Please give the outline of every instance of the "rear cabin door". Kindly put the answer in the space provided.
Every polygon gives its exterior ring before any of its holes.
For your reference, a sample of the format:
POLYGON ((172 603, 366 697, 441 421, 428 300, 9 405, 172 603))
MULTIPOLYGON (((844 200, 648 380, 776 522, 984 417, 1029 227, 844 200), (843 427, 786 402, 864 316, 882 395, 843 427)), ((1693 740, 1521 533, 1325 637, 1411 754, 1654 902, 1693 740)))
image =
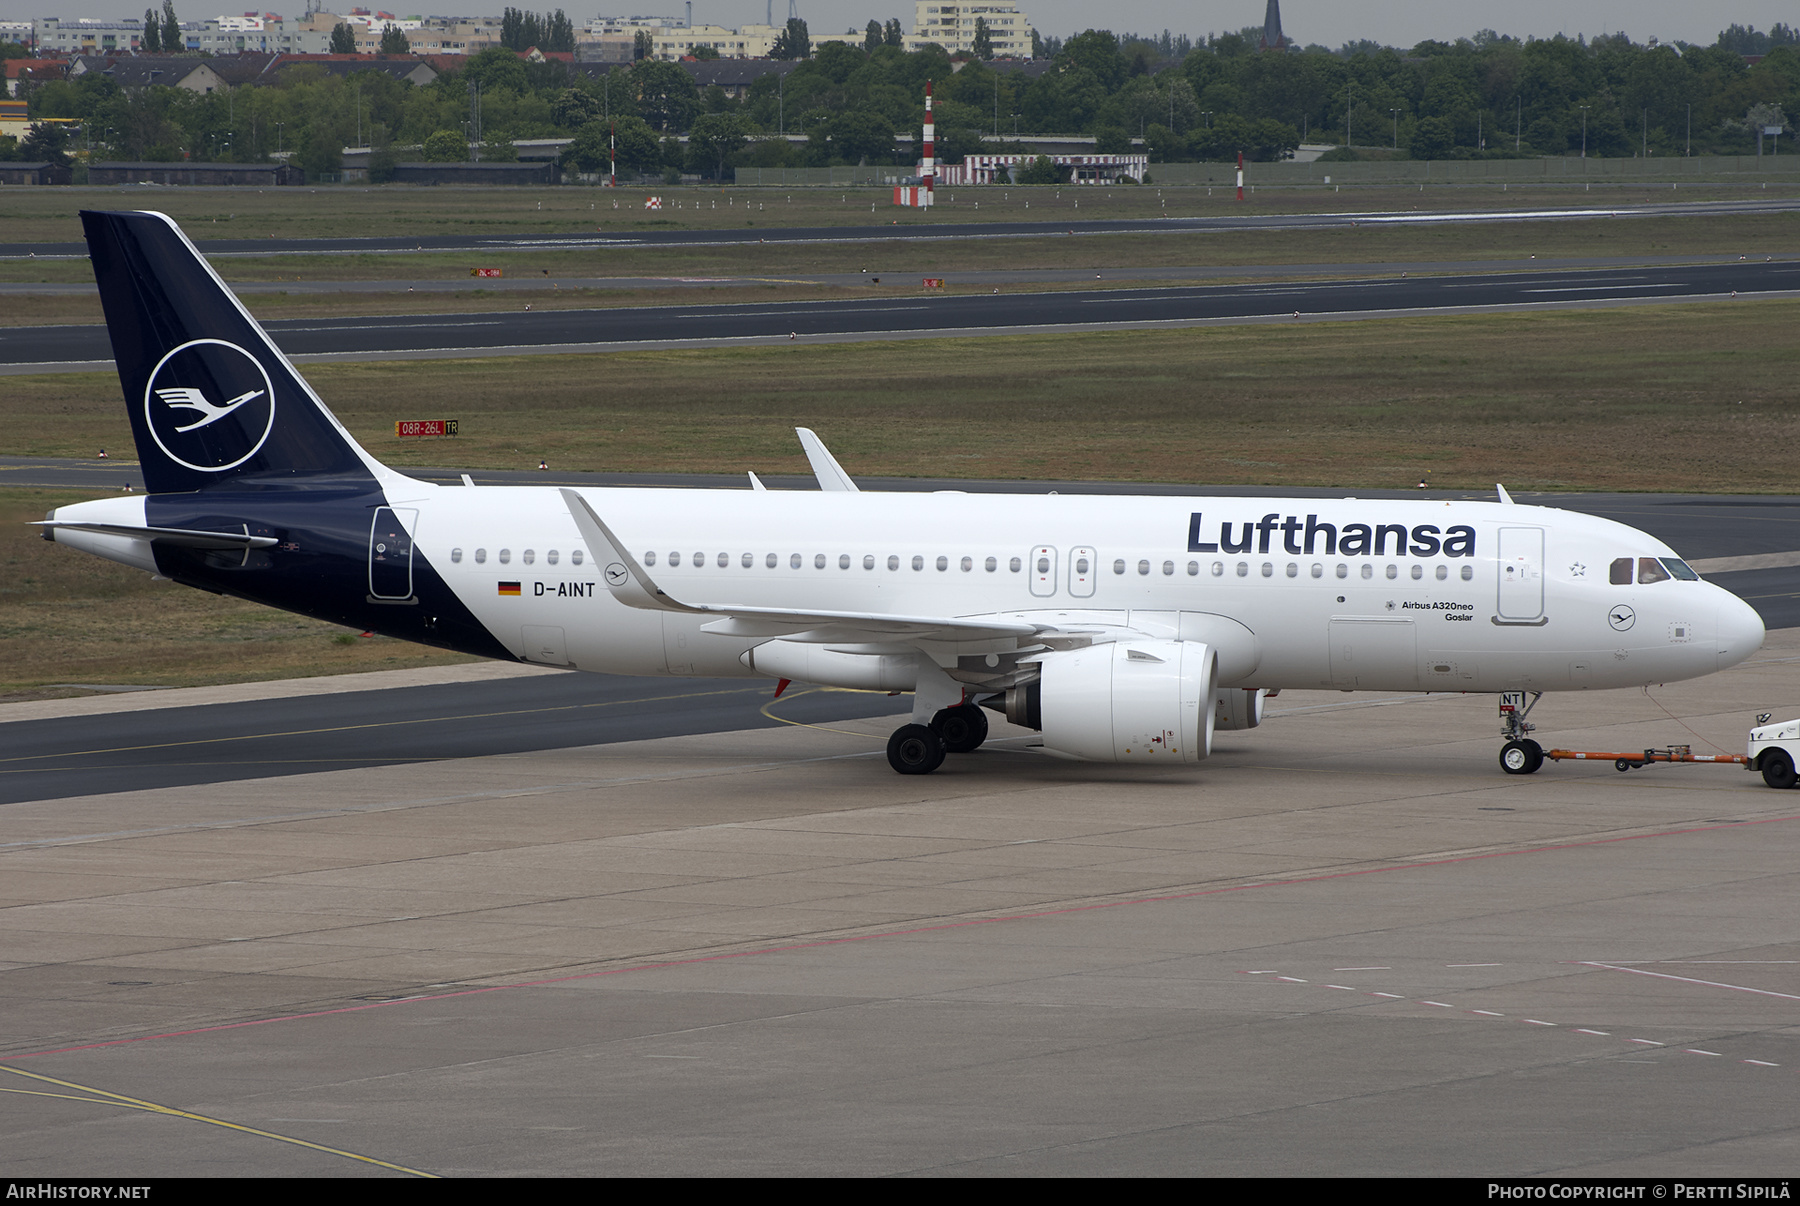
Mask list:
POLYGON ((409 600, 413 597, 412 570, 413 543, 409 530, 416 525, 417 513, 415 509, 396 509, 383 506, 375 509, 371 530, 369 548, 369 593, 372 600, 391 601, 409 600))

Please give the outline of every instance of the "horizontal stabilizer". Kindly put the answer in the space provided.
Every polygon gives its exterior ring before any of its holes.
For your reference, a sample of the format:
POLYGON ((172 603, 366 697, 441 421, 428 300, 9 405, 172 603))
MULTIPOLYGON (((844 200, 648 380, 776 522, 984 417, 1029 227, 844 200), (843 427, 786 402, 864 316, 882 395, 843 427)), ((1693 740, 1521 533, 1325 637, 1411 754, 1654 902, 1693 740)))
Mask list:
POLYGON ((92 522, 46 520, 33 521, 33 525, 54 530, 68 529, 131 537, 182 547, 202 549, 256 549, 272 547, 278 543, 274 537, 250 535, 247 530, 243 533, 215 532, 199 530, 92 522))

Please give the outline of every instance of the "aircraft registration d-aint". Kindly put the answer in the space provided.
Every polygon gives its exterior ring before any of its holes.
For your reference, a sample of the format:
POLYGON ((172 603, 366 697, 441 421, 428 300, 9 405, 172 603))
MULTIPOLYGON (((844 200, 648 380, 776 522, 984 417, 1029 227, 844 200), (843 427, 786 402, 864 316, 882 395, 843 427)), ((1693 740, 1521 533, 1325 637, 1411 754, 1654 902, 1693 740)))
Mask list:
POLYGON ((917 775, 983 743, 986 707, 1040 733, 1043 751, 1084 760, 1159 764, 1206 759, 1216 730, 1257 727, 1267 692, 1284 688, 1502 693, 1502 768, 1531 774, 1544 759, 1524 717, 1543 691, 1633 687, 1700 676, 1740 663, 1761 646, 1765 630, 1751 606, 1701 578, 1660 541, 1615 521, 1500 501, 1045 496, 861 492, 812 433, 800 432, 821 491, 747 490, 438 486, 383 466, 351 437, 169 217, 154 212, 82 213, 147 491, 56 508, 42 524, 46 538, 177 582, 420 643, 508 660, 622 675, 752 676, 914 694, 913 714, 887 746, 894 770, 917 775))

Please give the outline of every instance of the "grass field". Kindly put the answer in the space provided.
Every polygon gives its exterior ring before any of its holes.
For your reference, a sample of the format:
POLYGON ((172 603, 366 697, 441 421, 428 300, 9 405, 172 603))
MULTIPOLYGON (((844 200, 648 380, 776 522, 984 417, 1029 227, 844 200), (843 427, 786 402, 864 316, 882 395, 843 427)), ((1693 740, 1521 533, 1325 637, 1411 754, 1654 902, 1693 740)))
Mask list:
MULTIPOLYGON (((906 225, 1053 219, 1064 216, 1100 218, 1311 212, 1364 212, 1411 209, 1520 209, 1577 204, 1611 205, 1747 197, 1743 183, 1698 183, 1675 190, 1615 184, 1585 192, 1578 186, 1501 187, 1492 186, 1370 187, 1336 190, 1328 186, 1264 188, 1238 203, 1230 189, 1201 186, 1042 187, 970 187, 940 190, 937 207, 924 211, 893 207, 891 188, 672 188, 607 190, 578 186, 524 189, 397 186, 233 189, 128 186, 111 188, 18 188, 0 193, 0 230, 6 243, 80 240, 79 209, 158 209, 177 217, 196 239, 464 233, 498 234, 603 229, 623 231, 757 226, 906 225), (647 190, 663 198, 663 208, 653 214, 641 208, 647 190)), ((1758 197, 1795 196, 1797 184, 1779 183, 1755 191, 1758 197)))
MULTIPOLYGON (((571 471, 806 472, 791 428, 818 429, 852 474, 1009 478, 1077 478, 1282 486, 1411 487, 1423 475, 1442 488, 1486 488, 1498 479, 1518 488, 1800 493, 1800 469, 1790 451, 1800 433, 1793 383, 1800 365, 1800 301, 1180 330, 756 348, 309 366, 306 374, 337 414, 377 456, 396 464, 527 469, 541 458, 571 471), (463 434, 454 441, 396 441, 396 418, 457 417, 463 434)), ((96 448, 129 449, 130 437, 114 377, 86 374, 6 378, 0 396, 9 453, 90 457, 96 448)))
POLYGON ((184 686, 408 667, 475 660, 384 638, 363 639, 331 625, 151 579, 147 574, 45 542, 26 523, 79 496, 57 491, 0 490, 0 689, 0 701, 87 694, 60 684, 184 686))

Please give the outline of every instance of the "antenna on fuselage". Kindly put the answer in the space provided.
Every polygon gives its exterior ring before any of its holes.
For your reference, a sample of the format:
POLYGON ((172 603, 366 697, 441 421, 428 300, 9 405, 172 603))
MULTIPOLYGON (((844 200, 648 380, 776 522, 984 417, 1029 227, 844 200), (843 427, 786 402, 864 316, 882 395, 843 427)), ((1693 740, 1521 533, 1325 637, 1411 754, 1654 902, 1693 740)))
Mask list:
POLYGON ((1499 500, 1502 504, 1513 505, 1514 501, 1507 492, 1503 484, 1496 483, 1496 488, 1499 500))

